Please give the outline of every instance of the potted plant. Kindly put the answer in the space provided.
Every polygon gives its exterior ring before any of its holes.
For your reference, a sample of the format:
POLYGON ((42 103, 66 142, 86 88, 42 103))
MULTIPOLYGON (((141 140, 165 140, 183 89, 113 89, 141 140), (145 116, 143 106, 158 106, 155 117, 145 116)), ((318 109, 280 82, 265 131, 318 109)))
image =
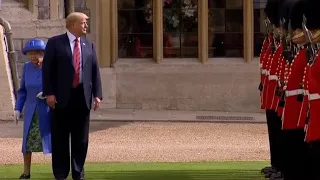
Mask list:
MULTIPOLYGON (((180 44, 183 44, 184 40, 184 36, 181 36, 181 31, 186 32, 193 32, 193 29, 197 28, 197 1, 193 0, 163 0, 163 24, 164 36, 165 40, 169 41, 170 47, 180 47, 180 44)), ((149 1, 145 6, 144 13, 145 11, 145 18, 148 23, 153 23, 151 3, 149 1)))

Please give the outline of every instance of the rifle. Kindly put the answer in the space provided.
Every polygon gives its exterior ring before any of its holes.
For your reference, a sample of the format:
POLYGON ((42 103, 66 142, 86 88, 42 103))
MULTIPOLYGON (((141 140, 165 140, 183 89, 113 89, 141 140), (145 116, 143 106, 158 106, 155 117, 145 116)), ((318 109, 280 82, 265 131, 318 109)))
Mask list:
MULTIPOLYGON (((281 29, 279 37, 280 39, 280 43, 282 44, 283 50, 281 53, 281 55, 285 58, 283 59, 287 59, 288 56, 290 52, 286 51, 288 49, 287 45, 288 46, 286 38, 286 33, 284 25, 285 25, 286 20, 283 18, 284 19, 280 19, 280 25, 281 29)), ((282 86, 283 88, 283 85, 280 80, 279 78, 278 80, 278 84, 276 88, 275 93, 278 96, 280 96, 280 102, 284 101, 283 92, 281 89, 282 86)), ((278 105, 281 107, 284 104, 282 103, 278 105)))
POLYGON ((295 54, 296 56, 297 50, 294 45, 292 41, 293 33, 291 22, 291 20, 290 18, 288 25, 288 34, 287 39, 286 39, 289 45, 288 50, 290 53, 287 59, 290 63, 293 61, 295 54))
MULTIPOLYGON (((269 36, 271 23, 270 24, 270 20, 268 18, 264 20, 265 28, 264 34, 265 38, 265 39, 269 44, 273 42, 270 42, 269 36)), ((263 89, 263 82, 260 82, 259 86, 258 87, 258 88, 261 92, 263 89)), ((265 50, 269 48, 267 46, 267 48, 265 50)))
POLYGON ((266 29, 266 33, 271 33, 272 31, 272 26, 270 21, 268 18, 264 20, 265 25, 266 29))
POLYGON ((312 35, 311 33, 306 26, 307 19, 304 14, 303 17, 303 19, 302 26, 305 37, 307 37, 308 43, 308 50, 307 57, 309 61, 310 65, 314 63, 315 58, 316 54, 316 49, 313 44, 312 41, 312 35))
POLYGON ((268 37, 269 32, 267 20, 264 20, 265 28, 264 34, 266 38, 267 37, 268 37))
POLYGON ((291 50, 291 39, 288 39, 288 34, 285 30, 284 25, 285 27, 286 20, 283 18, 284 19, 280 20, 280 25, 282 30, 281 35, 281 42, 283 46, 283 50, 282 55, 283 56, 285 60, 289 60, 290 57, 292 53, 291 50))

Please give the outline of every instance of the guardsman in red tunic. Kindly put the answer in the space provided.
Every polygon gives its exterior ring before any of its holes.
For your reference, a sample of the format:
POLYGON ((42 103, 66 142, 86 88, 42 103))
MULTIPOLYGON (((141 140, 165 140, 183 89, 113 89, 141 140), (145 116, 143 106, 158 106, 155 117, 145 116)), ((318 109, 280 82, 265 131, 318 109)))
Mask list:
MULTIPOLYGON (((265 110, 266 106, 266 91, 268 84, 269 80, 268 79, 268 72, 267 67, 272 56, 271 51, 273 47, 274 40, 273 39, 273 34, 272 32, 268 32, 264 42, 260 59, 261 65, 260 64, 261 76, 261 82, 259 86, 261 102, 261 109, 265 110)), ((269 132, 273 130, 272 125, 274 114, 272 111, 268 110, 267 112, 266 110, 266 115, 268 130, 270 150, 270 156, 271 165, 270 167, 266 167, 261 170, 262 173, 267 174, 271 174, 276 172, 275 166, 274 153, 271 153, 271 151, 273 152, 272 148, 274 149, 272 145, 272 140, 270 137, 271 134, 272 136, 272 132, 269 132)), ((272 27, 267 27, 267 29, 271 30, 271 28, 272 27)), ((271 24, 268 24, 268 26, 271 26, 271 24)))
POLYGON ((301 85, 303 80, 304 70, 307 65, 307 55, 305 46, 307 43, 302 27, 304 8, 306 5, 305 0, 291 0, 290 3, 290 12, 288 21, 290 21, 288 29, 292 28, 293 32, 291 41, 298 51, 294 55, 295 51, 291 52, 294 56, 287 58, 286 67, 284 75, 284 89, 285 101, 282 118, 283 141, 284 159, 284 170, 283 168, 284 179, 297 180, 302 180, 307 176, 305 168, 306 166, 306 154, 308 149, 307 143, 304 142, 305 133, 304 132, 304 128, 299 128, 298 124, 303 97, 303 90, 301 85))
MULTIPOLYGON (((261 109, 265 110, 266 105, 265 101, 266 93, 263 93, 266 88, 265 88, 267 85, 267 81, 266 81, 268 76, 267 73, 267 64, 270 62, 267 62, 271 59, 269 58, 271 53, 272 48, 273 38, 272 32, 268 32, 266 35, 266 36, 263 43, 260 55, 260 77, 261 81, 259 85, 260 94, 261 102, 261 109)), ((269 26, 271 26, 270 21, 266 21, 266 28, 270 30, 266 30, 268 31, 271 30, 269 26)))
POLYGON ((284 89, 285 70, 288 66, 286 62, 287 57, 283 56, 282 57, 282 58, 278 60, 277 74, 276 74, 278 77, 278 85, 276 94, 278 97, 277 99, 278 101, 276 109, 276 111, 279 117, 282 117, 284 105, 285 104, 284 100, 283 95, 282 93, 284 92, 283 87, 284 89))
POLYGON ((275 111, 279 101, 279 96, 276 95, 276 91, 278 86, 278 78, 277 73, 278 63, 282 60, 282 56, 283 48, 282 44, 278 41, 277 43, 276 41, 276 50, 271 60, 270 61, 268 68, 268 78, 269 82, 267 88, 267 89, 266 110, 273 110, 275 111))
POLYGON ((309 94, 308 85, 308 79, 307 77, 309 72, 310 66, 310 65, 308 62, 307 65, 304 70, 303 81, 302 80, 303 97, 302 105, 300 111, 299 115, 298 124, 297 126, 300 128, 305 128, 306 126, 306 121, 308 117, 309 100, 308 99, 309 94))
MULTIPOLYGON (((272 32, 269 32, 266 38, 264 43, 263 48, 266 48, 262 54, 261 55, 261 83, 259 87, 260 91, 261 105, 261 109, 266 110, 266 89, 267 89, 269 81, 268 78, 268 72, 267 68, 271 59, 274 40, 272 32)), ((272 140, 270 135, 272 135, 273 128, 272 123, 274 119, 274 112, 270 110, 267 110, 266 113, 267 124, 268 128, 269 141, 270 148, 270 155, 271 167, 266 167, 261 170, 262 173, 266 174, 270 174, 276 172, 274 164, 276 164, 274 158, 274 153, 271 153, 271 152, 275 152, 271 149, 274 149, 272 145, 272 140)), ((271 30, 271 27, 266 28, 271 30)), ((271 26, 271 24, 267 25, 271 26)))
MULTIPOLYGON (((261 108, 261 109, 265 110, 266 104, 266 90, 265 92, 268 83, 267 66, 270 60, 269 56, 270 57, 273 44, 273 35, 270 22, 271 21, 267 20, 266 25, 267 33, 262 46, 260 57, 260 63, 261 81, 259 87, 260 92, 261 108)), ((274 172, 276 172, 272 166, 268 167, 266 167, 261 170, 262 173, 266 174, 270 174, 274 172)), ((271 123, 272 119, 270 119, 270 112, 267 111, 266 114, 268 125, 268 133, 270 136, 270 129, 271 131, 270 125, 270 121, 271 123)), ((273 161, 271 157, 271 164, 273 164, 273 161)))
POLYGON ((305 14, 307 21, 307 27, 312 33, 312 38, 311 36, 313 46, 309 46, 308 50, 311 58, 309 62, 310 66, 306 76, 308 83, 308 87, 309 108, 308 119, 306 127, 306 135, 305 140, 309 145, 309 153, 310 175, 310 179, 320 179, 319 165, 320 159, 320 51, 316 49, 316 44, 320 43, 320 23, 318 14, 314 12, 319 11, 320 4, 320 0, 308 0, 307 6, 307 10, 305 14))
POLYGON ((270 52, 271 54, 272 37, 272 33, 270 32, 268 32, 264 40, 261 51, 260 56, 260 76, 261 81, 259 86, 261 103, 261 109, 265 109, 266 104, 264 99, 263 92, 264 88, 267 84, 266 82, 267 72, 266 67, 268 59, 269 61, 270 52))
POLYGON ((271 168, 264 168, 262 171, 268 179, 272 175, 278 173, 281 169, 283 162, 282 163, 281 146, 281 118, 277 114, 277 112, 275 111, 277 104, 273 102, 277 85, 277 79, 276 72, 278 65, 278 61, 281 57, 282 51, 282 47, 280 43, 280 28, 279 24, 280 22, 279 13, 278 9, 280 9, 281 2, 278 0, 268 0, 265 10, 265 12, 273 27, 273 35, 270 41, 269 49, 266 50, 269 56, 265 58, 262 67, 265 71, 266 76, 262 92, 263 97, 262 106, 265 106, 268 129, 269 140, 270 150, 271 168), (270 55, 268 52, 270 49, 270 55))
MULTIPOLYGON (((319 51, 318 51, 315 58, 312 60, 315 62, 310 63, 310 68, 307 76, 308 82, 308 87, 309 95, 308 93, 309 105, 309 112, 308 116, 309 119, 306 126, 306 135, 305 140, 309 145, 310 151, 309 149, 310 157, 310 164, 312 164, 311 174, 314 179, 320 179, 319 169, 320 155, 320 77, 320 58, 319 51)), ((318 34, 318 38, 320 38, 318 34)))

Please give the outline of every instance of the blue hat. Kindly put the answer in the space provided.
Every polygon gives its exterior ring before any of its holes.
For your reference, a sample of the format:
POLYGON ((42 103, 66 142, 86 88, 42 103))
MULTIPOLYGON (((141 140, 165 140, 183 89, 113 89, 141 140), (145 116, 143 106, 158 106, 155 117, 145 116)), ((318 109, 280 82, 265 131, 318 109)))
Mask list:
POLYGON ((46 44, 40 39, 31 39, 33 40, 29 40, 25 45, 25 46, 23 50, 23 54, 25 55, 28 53, 26 52, 33 51, 45 51, 46 44))

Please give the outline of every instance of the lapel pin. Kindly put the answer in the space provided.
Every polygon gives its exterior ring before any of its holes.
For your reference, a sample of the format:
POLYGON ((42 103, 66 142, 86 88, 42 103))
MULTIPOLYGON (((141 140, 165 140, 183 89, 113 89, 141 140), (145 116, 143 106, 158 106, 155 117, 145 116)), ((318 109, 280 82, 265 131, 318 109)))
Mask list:
POLYGON ((85 43, 82 44, 85 45, 85 43))

